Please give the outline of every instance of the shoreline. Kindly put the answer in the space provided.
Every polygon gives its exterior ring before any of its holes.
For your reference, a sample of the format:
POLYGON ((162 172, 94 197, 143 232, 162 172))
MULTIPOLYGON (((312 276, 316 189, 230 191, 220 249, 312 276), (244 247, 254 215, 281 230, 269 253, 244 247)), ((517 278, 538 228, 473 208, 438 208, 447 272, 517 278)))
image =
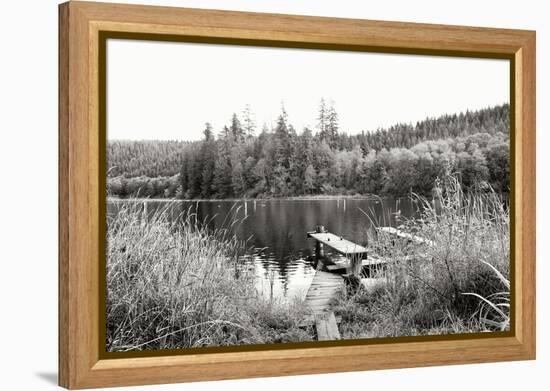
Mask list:
POLYGON ((371 200, 375 201, 386 200, 395 200, 408 198, 407 196, 397 197, 384 197, 373 195, 359 195, 321 196, 318 195, 314 196, 303 196, 283 197, 261 198, 236 198, 214 199, 187 199, 165 198, 146 198, 142 197, 124 198, 108 196, 107 199, 108 202, 137 202, 135 201, 144 202, 247 202, 286 201, 311 201, 358 200, 371 200))

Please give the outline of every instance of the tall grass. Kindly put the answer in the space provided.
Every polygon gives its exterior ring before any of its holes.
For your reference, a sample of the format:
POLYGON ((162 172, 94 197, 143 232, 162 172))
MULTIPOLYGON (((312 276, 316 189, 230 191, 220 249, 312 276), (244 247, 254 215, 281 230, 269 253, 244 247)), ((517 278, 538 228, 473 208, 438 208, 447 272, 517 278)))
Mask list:
POLYGON ((436 184, 434 200, 413 194, 414 201, 419 207, 419 218, 398 221, 400 229, 433 241, 433 246, 399 239, 380 232, 370 237, 370 247, 377 253, 391 260, 384 274, 386 283, 368 291, 362 290, 351 295, 342 295, 335 308, 343 317, 344 338, 474 332, 497 330, 506 330, 509 326, 509 212, 505 201, 487 186, 482 186, 465 193, 456 177, 448 175, 436 184))
POLYGON ((108 351, 123 351, 153 349, 170 349, 228 345, 303 341, 311 339, 311 330, 300 329, 299 324, 308 313, 301 302, 286 305, 265 298, 256 290, 254 275, 238 261, 246 246, 231 235, 229 229, 213 231, 198 223, 194 213, 186 213, 179 219, 170 218, 173 203, 144 217, 141 202, 125 202, 114 216, 108 219, 107 240, 107 303, 106 308, 107 330, 106 343, 108 351))

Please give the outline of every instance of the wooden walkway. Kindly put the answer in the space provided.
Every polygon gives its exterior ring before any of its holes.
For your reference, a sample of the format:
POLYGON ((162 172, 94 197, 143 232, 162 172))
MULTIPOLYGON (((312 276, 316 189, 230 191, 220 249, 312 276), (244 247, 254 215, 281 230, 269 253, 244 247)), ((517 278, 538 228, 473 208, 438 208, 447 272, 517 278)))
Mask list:
POLYGON ((314 314, 320 313, 328 309, 330 301, 343 286, 344 282, 343 278, 337 274, 317 270, 306 296, 306 303, 312 310, 314 314))
POLYGON ((338 330, 337 321, 333 312, 329 310, 330 302, 333 297, 341 290, 344 284, 343 278, 339 275, 319 270, 317 270, 310 287, 306 295, 305 303, 312 310, 314 317, 318 340, 331 340, 340 339, 340 334, 338 330))
POLYGON ((334 312, 330 311, 331 312, 324 312, 320 314, 315 317, 317 337, 319 341, 326 341, 342 339, 339 332, 338 326, 334 312))
MULTIPOLYGON (((306 305, 313 311, 313 319, 309 319, 303 322, 310 324, 315 321, 318 341, 341 339, 338 327, 338 320, 330 309, 330 302, 344 286, 344 279, 340 274, 330 273, 344 269, 348 270, 347 276, 354 278, 368 291, 372 291, 382 284, 386 284, 386 278, 379 276, 373 278, 369 273, 368 278, 362 278, 362 271, 364 267, 370 268, 384 265, 392 261, 374 254, 367 254, 367 248, 336 235, 326 231, 323 226, 317 226, 317 231, 307 232, 308 237, 316 240, 316 247, 315 254, 317 260, 324 270, 328 271, 317 270, 305 298, 306 305), (336 252, 344 256, 344 260, 334 261, 329 264, 323 264, 324 255, 323 246, 327 246, 336 252)), ((388 234, 416 243, 433 246, 433 241, 390 227, 379 227, 378 231, 388 234)), ((413 258, 423 258, 425 255, 417 255, 413 258)))

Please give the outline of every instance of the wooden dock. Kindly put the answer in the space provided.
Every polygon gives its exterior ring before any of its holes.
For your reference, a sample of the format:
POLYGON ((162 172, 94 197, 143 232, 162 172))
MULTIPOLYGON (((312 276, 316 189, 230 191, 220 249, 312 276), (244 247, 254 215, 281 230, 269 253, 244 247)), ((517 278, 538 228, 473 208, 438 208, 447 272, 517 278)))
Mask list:
POLYGON ((339 332, 338 326, 334 312, 330 311, 331 312, 324 312, 316 316, 316 327, 317 337, 319 341, 326 341, 342 339, 339 332))
MULTIPOLYGON (((318 341, 341 339, 338 327, 338 319, 330 308, 330 302, 345 285, 345 281, 351 284, 360 285, 368 291, 376 290, 381 284, 386 284, 386 278, 379 276, 373 277, 367 272, 367 278, 362 278, 362 268, 370 268, 370 271, 375 270, 379 267, 383 267, 392 260, 383 258, 375 254, 368 254, 368 248, 326 231, 323 226, 317 226, 316 231, 306 233, 308 237, 316 240, 315 255, 319 266, 313 279, 305 299, 306 305, 313 311, 313 318, 307 320, 307 324, 315 323, 318 341), (324 246, 328 247, 335 252, 344 256, 344 260, 336 261, 327 261, 324 255, 324 246), (347 270, 346 280, 342 275, 334 273, 343 269, 347 270)), ((392 227, 380 227, 377 231, 419 244, 424 244, 430 246, 434 245, 433 241, 400 230, 392 227)), ((425 255, 418 255, 414 258, 425 258, 425 255)))
POLYGON ((308 237, 312 238, 316 240, 322 244, 331 248, 336 252, 340 254, 345 256, 362 255, 367 253, 367 248, 362 246, 336 235, 329 232, 307 232, 308 237))
POLYGON ((333 340, 340 339, 340 335, 336 318, 333 312, 329 310, 331 299, 344 287, 344 281, 342 277, 336 274, 317 270, 306 296, 305 303, 312 310, 316 328, 318 340, 333 340))
POLYGON ((337 274, 317 270, 305 298, 306 304, 310 307, 314 314, 318 314, 327 310, 329 306, 330 301, 338 292, 343 286, 344 282, 343 278, 337 274))
POLYGON ((318 260, 324 258, 324 246, 326 246, 338 253, 349 259, 348 274, 353 276, 360 277, 363 259, 367 257, 367 248, 336 235, 325 230, 324 226, 317 226, 316 231, 306 233, 308 237, 316 240, 316 244, 315 255, 318 260))

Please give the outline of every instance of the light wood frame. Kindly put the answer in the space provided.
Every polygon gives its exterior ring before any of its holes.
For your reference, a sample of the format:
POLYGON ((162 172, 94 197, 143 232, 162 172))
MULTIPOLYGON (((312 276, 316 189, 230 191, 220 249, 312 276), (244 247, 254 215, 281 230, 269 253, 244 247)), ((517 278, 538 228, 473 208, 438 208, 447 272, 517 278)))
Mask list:
POLYGON ((302 374, 529 359, 535 359, 535 34, 531 31, 282 15, 82 2, 70 2, 59 5, 59 384, 69 389, 302 374), (99 262, 103 249, 100 195, 105 175, 101 158, 100 111, 105 102, 101 102, 99 76, 100 34, 104 31, 175 37, 194 37, 198 39, 230 40, 268 46, 309 47, 384 52, 507 58, 511 60, 511 118, 512 218, 511 235, 513 322, 509 333, 501 337, 451 338, 384 341, 379 343, 311 345, 289 349, 275 349, 273 345, 252 351, 240 350, 149 357, 105 358, 100 349, 100 307, 98 298, 103 289, 100 285, 99 262))

